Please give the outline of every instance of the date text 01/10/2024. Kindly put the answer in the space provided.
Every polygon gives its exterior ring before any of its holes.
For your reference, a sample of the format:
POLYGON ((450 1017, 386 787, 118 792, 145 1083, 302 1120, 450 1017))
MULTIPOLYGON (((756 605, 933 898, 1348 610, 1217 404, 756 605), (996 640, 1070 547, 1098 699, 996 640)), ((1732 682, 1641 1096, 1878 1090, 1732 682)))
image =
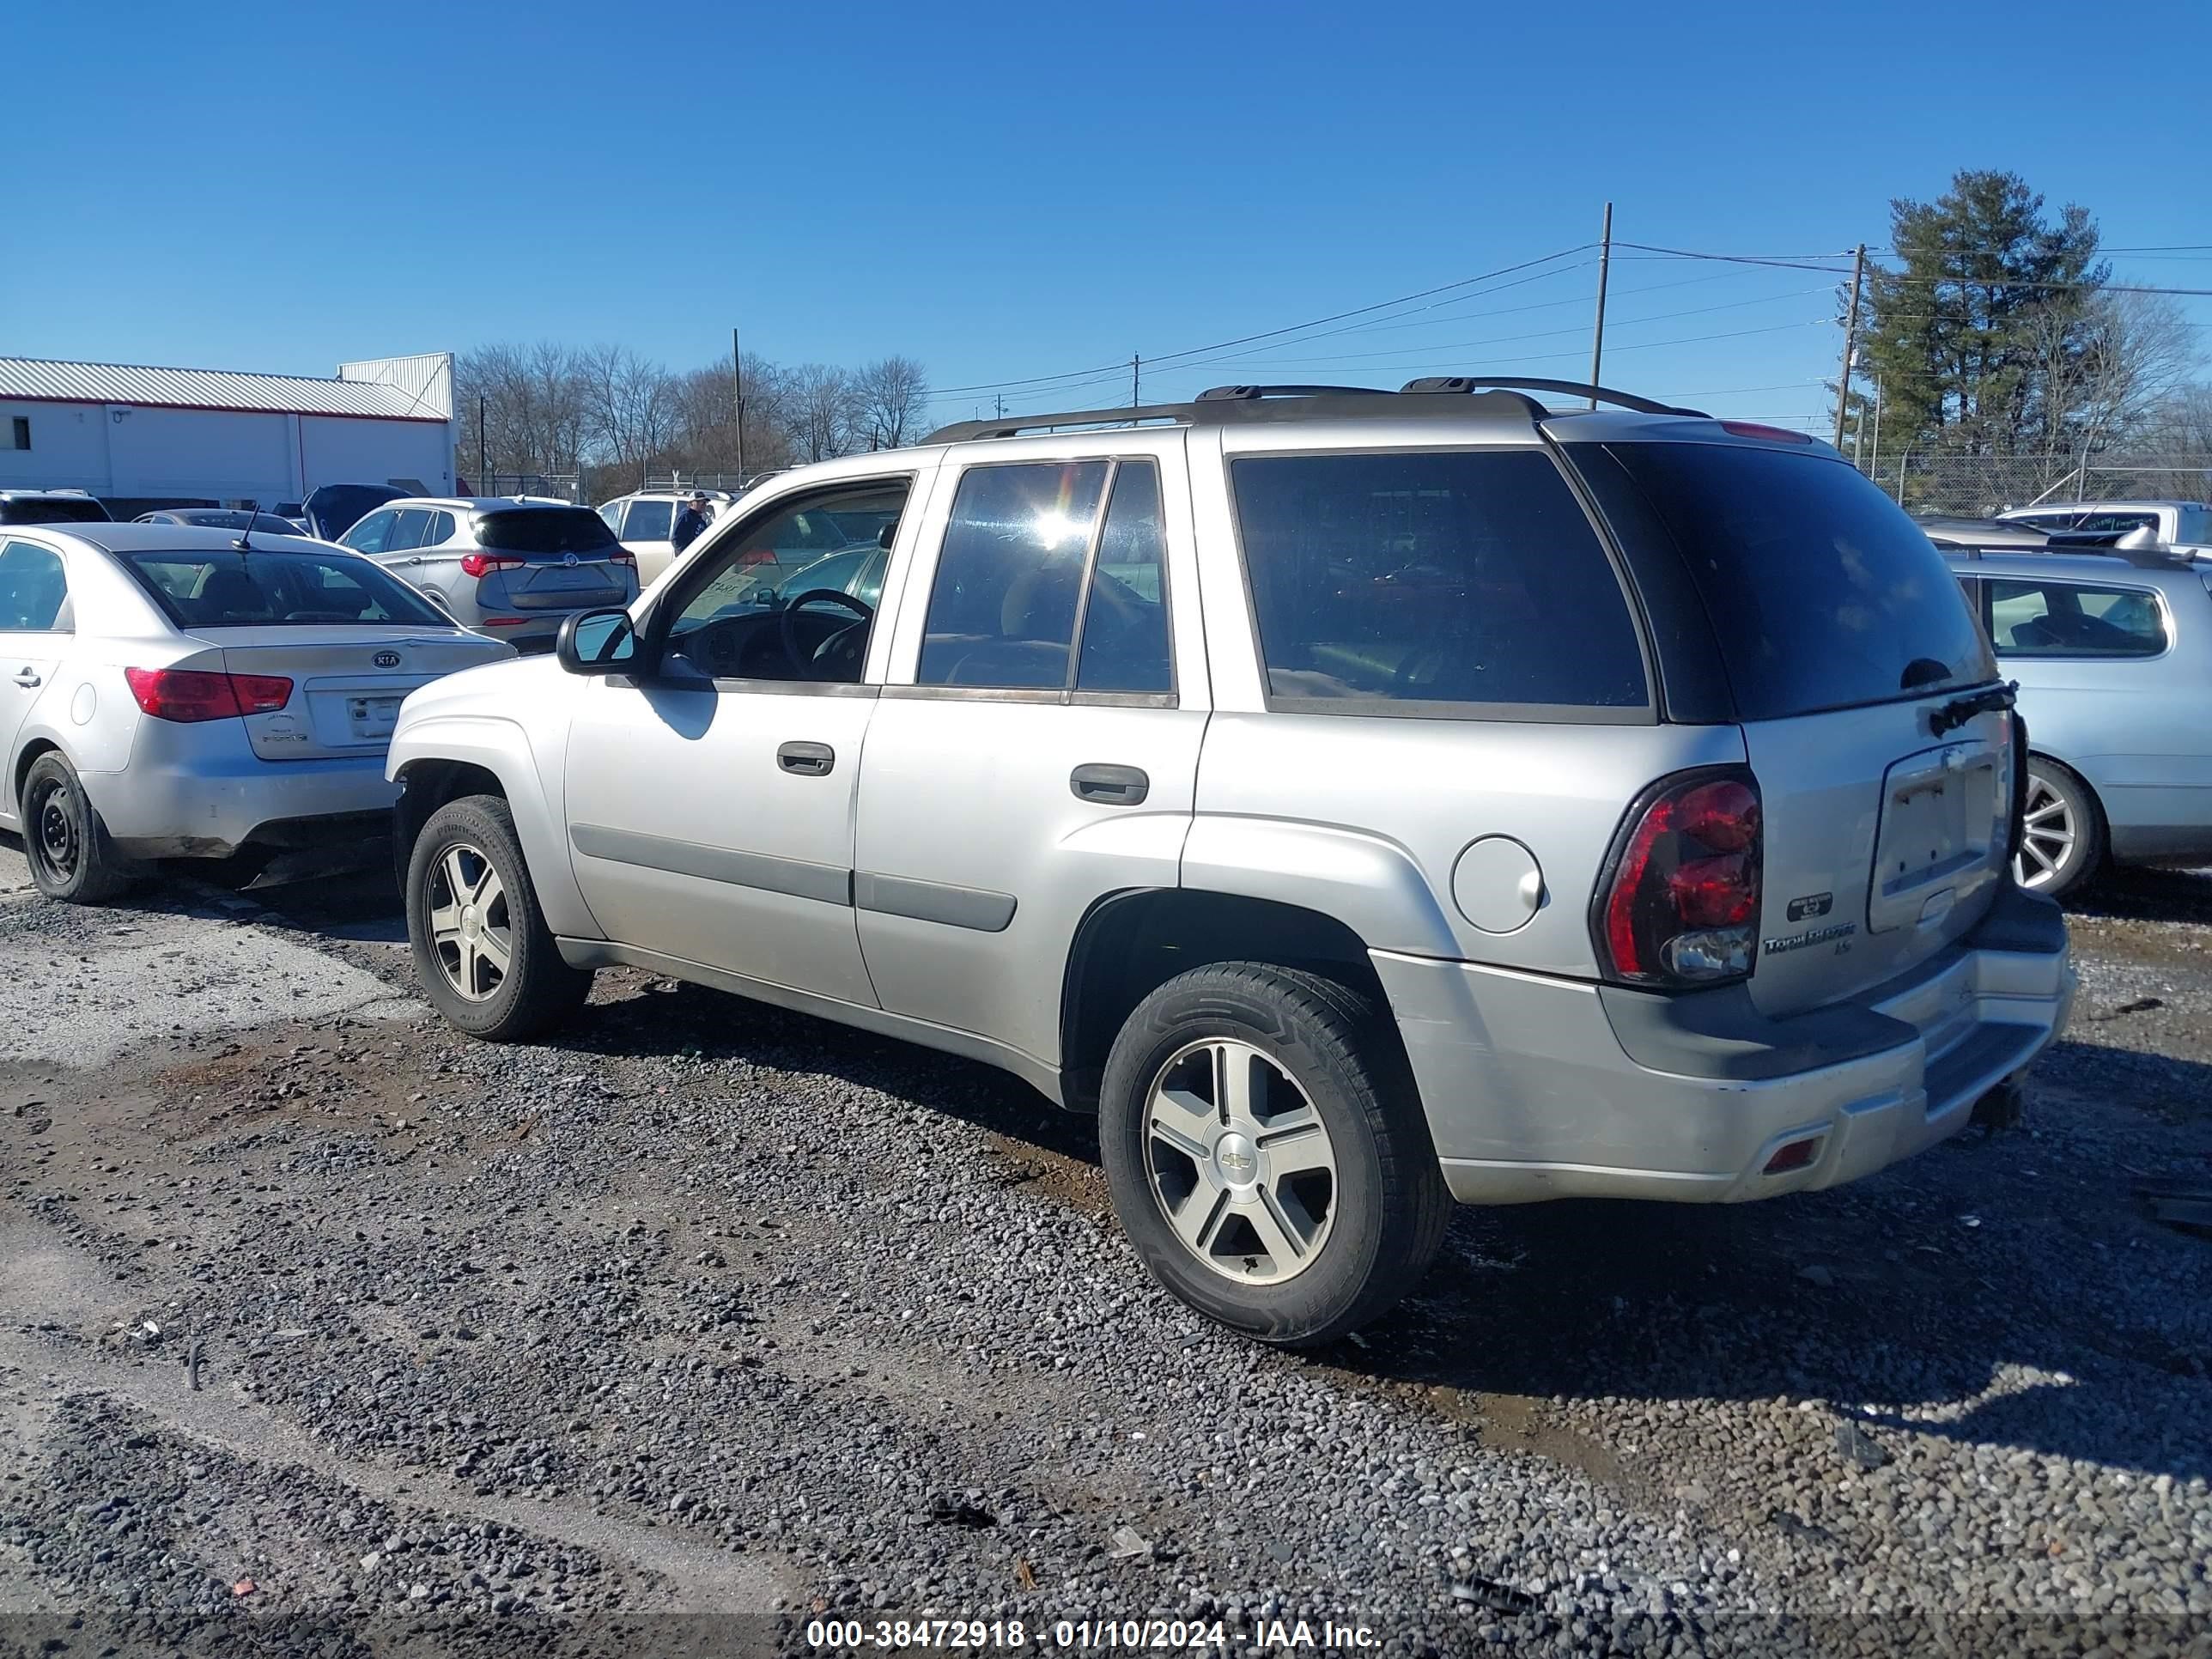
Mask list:
POLYGON ((1085 1618, 1060 1620, 1031 1628, 1020 1620, 830 1619, 810 1621, 804 1632, 810 1649, 902 1651, 938 1647, 1015 1650, 1032 1645, 1059 1651, 1130 1650, 1170 1652, 1258 1645, 1272 1650, 1358 1650, 1379 1647, 1383 1638, 1369 1626, 1329 1620, 1262 1620, 1249 1630, 1231 1630, 1224 1621, 1085 1618))

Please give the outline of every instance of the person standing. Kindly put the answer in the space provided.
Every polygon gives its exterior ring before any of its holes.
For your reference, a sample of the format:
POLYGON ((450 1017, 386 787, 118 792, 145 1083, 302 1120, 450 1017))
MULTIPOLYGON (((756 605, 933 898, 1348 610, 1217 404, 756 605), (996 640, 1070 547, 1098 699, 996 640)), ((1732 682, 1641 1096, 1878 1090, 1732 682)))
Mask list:
POLYGON ((679 513, 672 528, 671 539, 674 553, 680 556, 709 525, 709 498, 703 489, 695 489, 679 513))

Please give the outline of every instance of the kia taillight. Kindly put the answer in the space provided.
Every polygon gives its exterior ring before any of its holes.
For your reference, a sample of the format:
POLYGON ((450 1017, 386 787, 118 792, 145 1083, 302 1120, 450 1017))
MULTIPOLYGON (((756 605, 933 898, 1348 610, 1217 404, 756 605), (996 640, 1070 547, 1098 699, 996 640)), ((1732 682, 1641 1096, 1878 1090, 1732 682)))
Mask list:
POLYGON ((479 579, 505 570, 521 568, 526 563, 526 560, 502 557, 481 552, 471 552, 463 556, 459 562, 463 574, 473 579, 479 579))
POLYGON ((1667 988, 1701 986, 1747 976, 1753 967, 1761 904, 1763 830, 1757 782, 1745 769, 1703 769, 1663 780, 1645 792, 1626 816, 1607 865, 1593 915, 1594 935, 1610 977, 1667 988))
POLYGON ((742 568, 776 562, 776 556, 773 549, 756 548, 743 551, 738 557, 737 564, 742 568))
POLYGON ((238 675, 200 671, 125 669, 125 678, 141 710, 149 716, 185 724, 276 712, 289 704, 294 684, 289 678, 261 675, 238 675))
POLYGON ((637 560, 634 552, 623 549, 608 553, 603 556, 606 562, 623 565, 635 566, 637 560))

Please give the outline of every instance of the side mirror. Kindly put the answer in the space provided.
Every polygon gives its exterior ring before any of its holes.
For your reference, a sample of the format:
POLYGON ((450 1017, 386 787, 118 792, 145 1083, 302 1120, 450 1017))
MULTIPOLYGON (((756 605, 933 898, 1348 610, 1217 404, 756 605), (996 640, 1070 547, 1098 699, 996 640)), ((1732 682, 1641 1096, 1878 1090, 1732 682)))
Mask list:
POLYGON ((599 675, 626 672, 635 665, 637 655, 637 637, 629 613, 619 608, 576 612, 564 619, 556 635, 555 655, 564 671, 575 674, 599 675))

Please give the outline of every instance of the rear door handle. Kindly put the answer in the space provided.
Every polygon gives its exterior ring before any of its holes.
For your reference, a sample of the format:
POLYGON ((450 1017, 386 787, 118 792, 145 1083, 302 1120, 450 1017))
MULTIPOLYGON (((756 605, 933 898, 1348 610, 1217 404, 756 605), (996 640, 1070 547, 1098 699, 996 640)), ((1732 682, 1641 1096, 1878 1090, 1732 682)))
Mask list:
POLYGON ((777 750, 778 763, 784 771, 804 776, 825 776, 830 774, 835 765, 835 750, 828 744, 814 742, 793 741, 782 744, 777 750))
POLYGON ((1074 768, 1070 779, 1072 793, 1079 799, 1096 804, 1133 805, 1143 803, 1149 793, 1148 774, 1138 768, 1104 763, 1086 763, 1074 768))
POLYGON ((26 666, 19 671, 14 677, 14 681, 19 687, 34 688, 42 684, 42 677, 32 668, 26 666))

